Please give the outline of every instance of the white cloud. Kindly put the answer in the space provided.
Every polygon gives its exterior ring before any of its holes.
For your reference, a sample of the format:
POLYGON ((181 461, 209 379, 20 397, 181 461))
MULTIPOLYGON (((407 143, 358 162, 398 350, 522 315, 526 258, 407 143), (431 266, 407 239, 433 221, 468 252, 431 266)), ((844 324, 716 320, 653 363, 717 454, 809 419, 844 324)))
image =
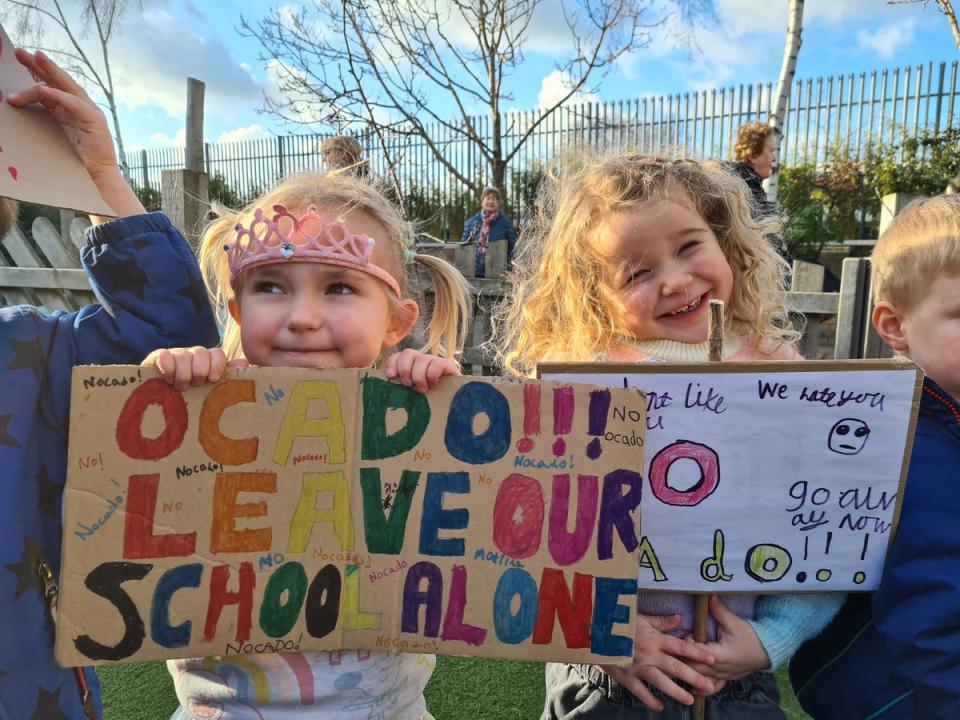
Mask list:
POLYGON ((871 32, 865 29, 857 30, 857 49, 875 52, 880 57, 884 59, 891 59, 901 50, 911 44, 914 38, 915 22, 913 18, 907 18, 904 22, 884 25, 871 32))
MULTIPOLYGON (((717 14, 723 27, 734 37, 740 37, 745 35, 775 33, 781 35, 785 33, 787 21, 787 2, 761 2, 757 0, 717 0, 715 4, 717 14)), ((809 9, 816 0, 808 0, 804 5, 809 18, 809 9)))
POLYGON ((246 127, 241 127, 221 133, 218 138, 218 142, 234 142, 269 137, 270 135, 261 125, 256 123, 246 127))
POLYGON ((158 104, 170 117, 183 117, 186 104, 186 77, 194 77, 206 82, 205 108, 208 113, 215 113, 228 117, 237 113, 237 108, 248 109, 258 104, 260 92, 250 70, 234 58, 229 47, 215 33, 215 26, 208 16, 205 22, 197 22, 195 17, 203 12, 190 2, 150 3, 142 13, 130 13, 116 33, 110 52, 113 75, 118 99, 129 109, 158 104))
MULTIPOLYGON (((538 96, 538 105, 542 108, 551 106, 561 99, 564 95, 570 91, 571 79, 570 74, 559 70, 555 70, 543 78, 538 96)), ((597 94, 580 90, 573 94, 567 102, 571 104, 577 104, 587 102, 597 102, 597 94)))
POLYGON ((185 128, 181 128, 171 137, 161 132, 155 132, 150 135, 150 142, 159 145, 178 147, 185 147, 185 128))
MULTIPOLYGON (((736 36, 758 33, 772 33, 781 36, 787 31, 788 3, 756 0, 715 0, 714 6, 721 23, 736 36)), ((841 25, 875 20, 880 16, 894 17, 898 14, 910 11, 900 7, 890 6, 881 0, 807 0, 804 4, 804 23, 807 28, 816 23, 823 23, 836 30, 841 25)))

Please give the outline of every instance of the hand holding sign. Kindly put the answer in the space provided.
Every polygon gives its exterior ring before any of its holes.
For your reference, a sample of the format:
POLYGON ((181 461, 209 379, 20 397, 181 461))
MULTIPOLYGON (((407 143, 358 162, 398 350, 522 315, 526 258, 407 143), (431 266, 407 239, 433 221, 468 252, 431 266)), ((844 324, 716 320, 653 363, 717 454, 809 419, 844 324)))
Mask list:
POLYGON ((102 215, 128 216, 144 213, 143 207, 120 173, 110 133, 103 113, 78 84, 46 55, 15 48, 0 28, 0 90, 8 102, 0 104, 0 145, 5 173, 0 173, 0 194, 14 199, 82 210, 102 215))
POLYGON ((717 595, 709 596, 709 607, 710 613, 718 625, 718 641, 706 644, 705 648, 715 657, 715 663, 711 665, 693 664, 694 669, 712 679, 724 682, 742 677, 750 673, 770 667, 770 660, 757 634, 748 622, 731 611, 717 595))
POLYGON ((692 642, 667 634, 678 627, 680 620, 679 616, 656 617, 637 614, 633 660, 631 666, 624 668, 605 664, 602 669, 619 684, 630 691, 647 707, 658 712, 665 708, 647 686, 653 686, 669 697, 683 704, 689 705, 694 702, 694 696, 674 681, 681 680, 702 694, 710 694, 715 688, 704 669, 713 664, 714 658, 701 644, 692 642))

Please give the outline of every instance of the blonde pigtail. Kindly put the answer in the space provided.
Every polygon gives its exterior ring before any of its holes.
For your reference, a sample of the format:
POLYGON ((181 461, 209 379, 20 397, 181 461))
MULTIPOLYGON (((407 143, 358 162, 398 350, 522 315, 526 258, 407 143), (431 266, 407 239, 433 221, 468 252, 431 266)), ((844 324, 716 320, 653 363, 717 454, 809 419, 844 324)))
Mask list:
POLYGON ((203 234, 199 251, 199 261, 210 300, 216 315, 222 326, 222 340, 221 345, 229 360, 243 356, 240 346, 240 328, 229 312, 228 302, 234 296, 230 287, 230 271, 224 245, 233 241, 236 235, 235 228, 239 213, 214 202, 212 209, 217 217, 208 224, 203 234))
POLYGON ((425 254, 416 254, 413 259, 419 265, 427 270, 434 287, 434 308, 426 331, 426 342, 420 351, 450 358, 454 358, 462 352, 469 327, 472 299, 470 287, 463 275, 451 264, 440 258, 425 254))

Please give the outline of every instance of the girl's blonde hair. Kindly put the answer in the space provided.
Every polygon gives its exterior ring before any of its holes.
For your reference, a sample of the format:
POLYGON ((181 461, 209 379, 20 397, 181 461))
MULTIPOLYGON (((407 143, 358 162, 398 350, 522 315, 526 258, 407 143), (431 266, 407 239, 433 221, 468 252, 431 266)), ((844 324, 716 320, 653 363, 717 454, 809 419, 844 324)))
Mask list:
MULTIPOLYGON (((310 205, 345 216, 353 210, 366 213, 386 229, 386 237, 378 238, 378 264, 396 279, 403 298, 408 295, 407 261, 411 260, 428 271, 434 287, 434 309, 427 328, 423 351, 451 358, 461 351, 466 336, 470 304, 469 287, 461 274, 450 264, 439 258, 423 254, 412 254, 414 236, 412 228, 393 205, 369 181, 345 174, 300 173, 289 177, 243 209, 233 210, 214 203, 213 210, 217 217, 206 227, 198 256, 212 302, 224 322, 223 347, 228 358, 241 357, 240 329, 228 311, 228 303, 233 294, 230 283, 230 272, 224 246, 235 241, 237 223, 249 226, 255 209, 282 205, 296 213, 304 212, 310 205)), ((400 303, 389 293, 395 312, 403 311, 400 303)))
POLYGON ((721 163, 676 160, 632 154, 599 156, 590 152, 551 165, 539 191, 533 219, 525 226, 512 276, 516 288, 512 300, 503 304, 496 313, 494 347, 504 368, 519 375, 529 374, 540 360, 592 361, 620 343, 636 340, 616 324, 610 305, 614 302, 609 287, 608 272, 593 243, 609 214, 637 208, 652 200, 669 199, 690 204, 712 229, 733 272, 734 286, 725 313, 727 328, 744 335, 759 348, 772 353, 782 343, 795 343, 799 335, 790 325, 781 290, 787 267, 764 236, 779 229, 776 219, 751 219, 745 184, 721 163))

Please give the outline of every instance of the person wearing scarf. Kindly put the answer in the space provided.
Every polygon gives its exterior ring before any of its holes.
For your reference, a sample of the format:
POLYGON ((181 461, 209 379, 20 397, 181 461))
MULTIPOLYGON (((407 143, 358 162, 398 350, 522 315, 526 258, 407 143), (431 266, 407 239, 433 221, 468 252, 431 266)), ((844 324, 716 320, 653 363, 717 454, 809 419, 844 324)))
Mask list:
POLYGON ((461 240, 464 243, 476 242, 475 277, 485 277, 485 260, 488 247, 493 242, 505 239, 508 244, 508 265, 512 258, 516 237, 515 231, 512 221, 500 212, 501 202, 501 193, 496 187, 486 187, 481 196, 481 210, 467 221, 461 240))

